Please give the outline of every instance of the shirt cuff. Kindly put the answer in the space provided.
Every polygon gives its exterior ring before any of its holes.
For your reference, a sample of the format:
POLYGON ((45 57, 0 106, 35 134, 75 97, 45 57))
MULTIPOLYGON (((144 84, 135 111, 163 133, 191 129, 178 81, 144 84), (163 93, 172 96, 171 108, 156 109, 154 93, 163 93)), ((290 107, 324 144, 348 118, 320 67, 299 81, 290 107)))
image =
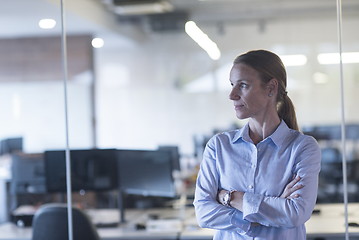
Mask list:
POLYGON ((256 213, 258 213, 260 205, 262 202, 264 198, 264 196, 259 194, 250 193, 246 192, 243 197, 243 219, 245 219, 248 215, 256 213))
POLYGON ((236 213, 232 215, 231 221, 230 219, 232 225, 240 229, 239 233, 243 234, 249 231, 251 226, 251 223, 248 221, 243 219, 243 216, 241 212, 237 211, 236 212, 236 213))

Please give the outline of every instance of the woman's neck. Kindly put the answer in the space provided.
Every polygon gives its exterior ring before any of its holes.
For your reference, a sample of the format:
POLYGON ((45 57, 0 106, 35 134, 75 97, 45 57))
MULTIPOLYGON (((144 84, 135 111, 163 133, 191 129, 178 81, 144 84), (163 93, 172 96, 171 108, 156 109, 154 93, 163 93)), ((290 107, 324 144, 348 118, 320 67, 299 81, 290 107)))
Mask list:
POLYGON ((251 118, 249 121, 249 135, 255 145, 264 139, 269 136, 276 130, 279 125, 281 121, 278 115, 275 117, 270 119, 266 119, 262 121, 258 121, 255 119, 251 118))

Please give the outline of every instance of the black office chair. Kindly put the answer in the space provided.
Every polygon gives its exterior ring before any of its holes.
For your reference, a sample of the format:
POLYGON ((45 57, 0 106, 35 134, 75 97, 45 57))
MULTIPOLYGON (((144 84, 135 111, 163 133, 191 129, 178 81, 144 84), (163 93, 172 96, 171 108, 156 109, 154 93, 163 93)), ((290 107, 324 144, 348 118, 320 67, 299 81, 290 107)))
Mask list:
MULTIPOLYGON (((32 226, 33 228, 32 240, 68 240, 68 229, 67 208, 65 204, 45 204, 35 213, 32 226)), ((99 236, 94 226, 87 215, 84 212, 77 208, 73 208, 72 212, 73 218, 73 240, 100 240, 99 236)))

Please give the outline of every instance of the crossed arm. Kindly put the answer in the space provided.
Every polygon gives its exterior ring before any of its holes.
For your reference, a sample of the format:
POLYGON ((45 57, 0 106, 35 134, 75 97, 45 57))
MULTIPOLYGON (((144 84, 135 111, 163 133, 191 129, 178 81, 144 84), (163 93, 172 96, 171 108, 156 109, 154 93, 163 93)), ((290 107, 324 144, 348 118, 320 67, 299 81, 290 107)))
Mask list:
POLYGON ((259 223, 265 227, 290 228, 300 226, 311 216, 311 209, 315 203, 317 184, 317 177, 320 167, 320 152, 314 142, 309 140, 297 146, 297 151, 302 153, 295 157, 291 157, 292 171, 299 175, 283 186, 282 192, 275 191, 279 186, 267 185, 272 189, 268 191, 264 190, 257 193, 249 192, 244 192, 245 187, 231 188, 237 184, 229 184, 228 181, 232 181, 224 172, 223 163, 222 158, 218 158, 218 152, 212 141, 206 149, 197 180, 196 187, 194 204, 196 211, 196 215, 198 222, 201 227, 219 230, 236 231, 242 234, 251 234, 253 223, 259 223), (232 192, 232 197, 229 203, 230 207, 224 207, 224 194, 233 189, 238 191, 232 192), (219 186, 228 188, 218 191, 219 186), (272 192, 265 196, 266 192, 272 192))
MULTIPOLYGON (((301 180, 300 176, 294 176, 292 181, 287 184, 283 192, 280 196, 280 198, 292 199, 300 197, 299 196, 299 194, 295 193, 298 190, 304 187, 304 185, 300 184, 296 184, 301 180)), ((237 191, 233 191, 235 192, 232 192, 231 197, 229 204, 230 206, 235 208, 241 211, 243 211, 243 200, 244 192, 237 191)), ((226 205, 225 195, 227 194, 228 190, 223 189, 218 192, 217 197, 217 201, 223 205, 226 205)))
MULTIPOLYGON (((293 180, 287 184, 283 192, 280 196, 280 198, 292 199, 297 198, 301 195, 294 193, 298 190, 304 187, 304 185, 300 184, 296 184, 301 180, 300 176, 293 176, 293 180)), ((232 207, 237 209, 241 211, 243 211, 243 202, 244 192, 237 191, 233 191, 231 194, 231 198, 229 201, 229 205, 232 207)), ((218 192, 217 197, 217 201, 223 205, 228 205, 226 201, 224 196, 226 195, 228 191, 223 189, 218 192)), ((251 226, 254 227, 258 226, 261 224, 252 221, 251 226)))

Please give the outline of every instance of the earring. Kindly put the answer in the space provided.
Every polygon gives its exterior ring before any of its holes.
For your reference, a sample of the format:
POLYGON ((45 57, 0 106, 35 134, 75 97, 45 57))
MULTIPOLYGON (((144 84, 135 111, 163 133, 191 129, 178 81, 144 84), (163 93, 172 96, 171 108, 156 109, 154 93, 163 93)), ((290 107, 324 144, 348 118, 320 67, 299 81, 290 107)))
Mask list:
POLYGON ((271 97, 274 95, 271 93, 270 92, 268 96, 271 97))

